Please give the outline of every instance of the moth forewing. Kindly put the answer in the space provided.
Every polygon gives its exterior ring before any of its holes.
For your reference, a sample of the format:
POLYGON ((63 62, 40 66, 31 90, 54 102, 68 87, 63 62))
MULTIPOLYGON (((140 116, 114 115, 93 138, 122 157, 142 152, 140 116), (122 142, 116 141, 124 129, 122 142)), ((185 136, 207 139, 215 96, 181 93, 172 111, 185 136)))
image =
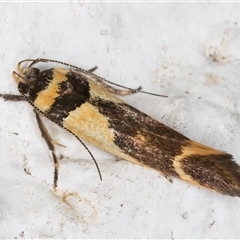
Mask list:
MULTIPOLYGON (((161 123, 146 114, 131 106, 114 95, 121 94, 121 90, 115 90, 104 82, 105 80, 90 72, 74 66, 53 60, 41 59, 32 60, 28 59, 31 63, 27 68, 21 69, 22 60, 18 65, 18 73, 15 77, 20 93, 25 96, 26 100, 31 104, 41 113, 55 123, 71 132, 78 138, 95 145, 102 149, 119 157, 157 170, 169 179, 175 177, 189 182, 198 186, 204 187, 231 196, 240 196, 240 168, 231 155, 222 151, 217 150, 191 140, 185 136, 161 123), (45 70, 39 70, 35 65, 41 62, 45 63, 49 61, 60 63, 66 65, 66 68, 49 68, 45 70)), ((140 89, 128 90, 129 94, 140 90, 140 89)))

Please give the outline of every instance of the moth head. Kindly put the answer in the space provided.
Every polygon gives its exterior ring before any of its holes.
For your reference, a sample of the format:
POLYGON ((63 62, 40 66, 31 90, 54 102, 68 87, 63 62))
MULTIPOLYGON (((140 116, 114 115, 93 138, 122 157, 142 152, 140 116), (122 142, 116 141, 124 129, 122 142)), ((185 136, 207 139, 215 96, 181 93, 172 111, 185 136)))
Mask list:
POLYGON ((27 60, 20 61, 17 66, 17 72, 13 71, 13 77, 17 84, 21 83, 20 82, 27 85, 31 88, 31 86, 33 86, 36 81, 38 75, 40 71, 38 68, 32 67, 36 62, 35 61, 30 59, 25 59, 27 60), (22 68, 21 66, 23 62, 27 62, 25 61, 32 61, 32 62, 28 67, 22 68))
POLYGON ((31 87, 32 86, 33 86, 37 79, 38 75, 40 71, 39 69, 34 67, 32 67, 28 68, 30 67, 22 69, 22 79, 21 77, 20 81, 25 83, 31 87))

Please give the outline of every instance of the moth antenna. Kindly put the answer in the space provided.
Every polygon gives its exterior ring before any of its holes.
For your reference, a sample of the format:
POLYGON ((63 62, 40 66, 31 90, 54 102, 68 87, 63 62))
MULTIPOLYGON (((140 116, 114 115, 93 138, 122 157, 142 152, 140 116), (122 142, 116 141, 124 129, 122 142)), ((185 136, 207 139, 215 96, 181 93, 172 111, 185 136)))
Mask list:
POLYGON ((88 152, 94 162, 96 167, 99 174, 100 179, 102 182, 102 177, 101 172, 96 160, 91 152, 82 140, 74 134, 74 135, 80 142, 88 152))
POLYGON ((105 79, 98 76, 91 72, 93 72, 98 67, 95 67, 89 70, 85 70, 76 66, 61 61, 49 59, 39 58, 35 59, 37 60, 29 59, 27 59, 20 62, 29 61, 33 61, 33 63, 28 67, 30 67, 35 64, 39 62, 50 62, 57 63, 70 67, 80 70, 84 72, 89 72, 95 76, 96 76, 102 80, 103 81, 112 84, 112 85, 120 87, 134 92, 139 92, 141 93, 150 95, 159 97, 163 97, 168 98, 168 96, 154 93, 149 92, 145 91, 140 91, 141 87, 140 87, 136 89, 131 88, 123 86, 119 84, 117 84, 105 79))

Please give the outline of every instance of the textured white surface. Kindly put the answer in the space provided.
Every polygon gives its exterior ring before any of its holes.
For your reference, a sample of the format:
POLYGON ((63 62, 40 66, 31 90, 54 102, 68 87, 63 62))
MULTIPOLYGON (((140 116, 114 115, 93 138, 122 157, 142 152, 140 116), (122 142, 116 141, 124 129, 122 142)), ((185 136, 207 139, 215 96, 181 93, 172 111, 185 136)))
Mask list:
MULTIPOLYGON (((1 93, 17 93, 16 85, 12 79, 11 73, 20 59, 41 57, 61 60, 88 69, 98 65, 97 74, 119 84, 131 87, 142 86, 144 90, 168 95, 168 99, 154 97, 142 94, 126 97, 125 101, 191 138, 207 145, 232 153, 240 165, 239 143, 240 139, 239 121, 240 105, 239 83, 240 69, 239 65, 240 45, 240 7, 239 3, 89 3, 81 1, 74 3, 0 3, 1 20, 0 25, 1 48, 0 89, 1 93)), ((58 196, 52 190, 53 168, 51 156, 39 132, 31 107, 26 103, 3 102, 0 98, 0 148, 1 152, 0 171, 0 238, 172 238, 236 238, 240 236, 240 199, 223 196, 188 184, 176 179, 171 184, 156 171, 124 161, 120 161, 115 157, 89 146, 97 160, 104 179, 100 182, 96 169, 84 148, 68 133, 46 120, 47 125, 55 141, 67 145, 66 149, 58 147, 58 154, 64 156, 60 161, 59 189, 58 196), (25 173, 24 168, 31 174, 25 173)))

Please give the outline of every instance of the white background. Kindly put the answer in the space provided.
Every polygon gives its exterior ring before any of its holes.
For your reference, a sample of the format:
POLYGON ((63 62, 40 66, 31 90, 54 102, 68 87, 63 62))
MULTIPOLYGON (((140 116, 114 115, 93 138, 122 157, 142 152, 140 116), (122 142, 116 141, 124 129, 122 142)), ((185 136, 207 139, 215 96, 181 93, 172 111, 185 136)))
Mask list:
MULTIPOLYGON (((139 94, 126 97, 125 101, 187 136, 195 140, 218 149, 224 150, 234 155, 236 160, 240 164, 239 144, 240 140, 239 115, 240 111, 240 5, 235 3, 93 3, 81 1, 69 3, 0 3, 0 56, 1 60, 0 75, 0 93, 17 93, 17 87, 11 75, 18 61, 27 58, 45 57, 64 61, 86 69, 98 66, 97 74, 116 83, 131 87, 142 86, 145 91, 168 95, 168 99, 139 94)), ((0 238, 172 238, 236 238, 240 236, 240 199, 226 196, 193 186, 174 178, 172 184, 157 172, 117 158, 92 146, 88 145, 97 160, 104 180, 100 181, 97 171, 87 152, 73 136, 46 120, 48 128, 55 141, 64 144, 67 148, 57 147, 58 157, 62 156, 60 162, 59 187, 57 192, 53 192, 53 165, 51 156, 37 126, 31 106, 24 102, 5 102, 0 99, 0 238)))

